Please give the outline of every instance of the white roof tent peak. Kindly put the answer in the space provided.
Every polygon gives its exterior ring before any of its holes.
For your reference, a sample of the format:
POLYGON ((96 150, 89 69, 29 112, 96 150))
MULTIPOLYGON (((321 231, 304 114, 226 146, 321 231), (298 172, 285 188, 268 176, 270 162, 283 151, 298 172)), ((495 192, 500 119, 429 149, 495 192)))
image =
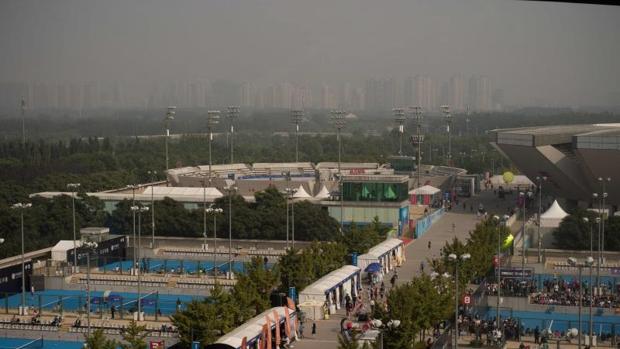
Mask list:
POLYGON ((414 190, 409 191, 409 194, 418 195, 433 195, 441 191, 437 188, 430 185, 425 185, 423 186, 418 188, 412 189, 414 190))
POLYGON ((568 213, 563 210, 557 201, 558 200, 554 200, 553 204, 551 206, 546 212, 541 215, 541 219, 549 218, 561 219, 569 215, 568 214, 568 213))
POLYGON ((330 193, 326 186, 323 184, 321 189, 318 194, 314 197, 317 199, 327 199, 330 197, 330 193))
POLYGON ((305 199, 312 198, 312 196, 307 193, 302 184, 299 187, 293 196, 293 198, 300 199, 305 199))

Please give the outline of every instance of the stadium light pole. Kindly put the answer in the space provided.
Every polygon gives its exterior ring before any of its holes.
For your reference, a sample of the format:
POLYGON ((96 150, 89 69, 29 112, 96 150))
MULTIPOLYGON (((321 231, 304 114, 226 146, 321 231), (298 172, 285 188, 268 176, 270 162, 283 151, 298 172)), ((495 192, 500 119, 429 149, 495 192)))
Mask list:
POLYGON ((176 106, 168 106, 167 109, 166 116, 164 120, 165 132, 165 154, 166 170, 170 169, 169 168, 169 149, 168 151, 169 146, 168 145, 170 133, 170 122, 175 119, 176 111, 176 106))
POLYGON ((337 130, 338 152, 338 172, 340 199, 340 228, 341 234, 344 234, 343 225, 343 187, 341 167, 341 148, 342 141, 341 132, 342 128, 344 128, 346 124, 345 112, 341 110, 334 110, 330 112, 332 121, 337 130))
POLYGON ((22 290, 21 295, 21 305, 19 313, 21 315, 27 315, 26 311, 25 290, 25 280, 26 276, 25 271, 25 250, 24 227, 24 210, 32 207, 32 203, 17 203, 11 206, 14 209, 19 210, 20 215, 21 237, 21 259, 22 279, 21 286, 22 290))
POLYGON ((209 174, 208 172, 209 187, 211 187, 212 179, 212 150, 213 132, 213 128, 219 123, 220 115, 221 114, 219 110, 211 110, 207 112, 207 124, 209 144, 208 157, 209 155, 209 174))
POLYGON ((526 203, 528 199, 532 196, 531 190, 526 192, 520 192, 519 195, 521 197, 522 201, 523 225, 522 223, 522 252, 521 250, 522 257, 522 261, 521 265, 522 269, 521 274, 521 282, 525 281, 524 280, 524 270, 525 264, 526 244, 525 238, 526 232, 526 203))
POLYGON ((498 215, 493 216, 494 220, 498 222, 497 232, 498 232, 497 258, 497 291, 496 314, 496 322, 497 328, 499 331, 501 327, 500 314, 500 309, 501 287, 501 240, 502 226, 505 227, 507 226, 506 222, 509 217, 505 214, 501 219, 498 215))
POLYGON ((137 263, 136 258, 136 212, 132 209, 135 205, 135 190, 140 187, 139 186, 134 184, 135 185, 129 185, 126 187, 132 190, 132 206, 131 204, 130 209, 132 212, 133 229, 132 252, 132 264, 133 262, 132 269, 132 276, 135 272, 136 264, 137 263))
POLYGON ((234 121, 239 117, 240 111, 240 107, 238 106, 228 106, 227 111, 227 117, 229 121, 230 131, 230 163, 233 164, 234 158, 233 159, 234 147, 234 121))
POLYGON ((459 277, 458 270, 461 263, 468 261, 471 257, 470 253, 466 253, 458 256, 453 253, 448 256, 449 260, 454 263, 455 267, 455 314, 454 333, 455 333, 454 337, 455 343, 454 348, 458 349, 458 339, 459 335, 458 328, 458 319, 459 297, 459 277))
POLYGON ((151 179, 151 228, 152 232, 151 243, 151 248, 154 249, 155 247, 155 211, 154 192, 154 188, 155 176, 157 175, 157 171, 153 170, 149 170, 147 173, 150 175, 151 179))
POLYGON ((538 263, 542 263, 542 250, 541 227, 542 204, 542 187, 543 181, 544 181, 548 180, 546 176, 537 176, 536 179, 538 183, 539 198, 538 207, 538 225, 537 229, 538 243, 537 241, 538 249, 538 263))
POLYGON ((138 291, 137 300, 138 304, 137 305, 138 312, 137 317, 137 321, 142 321, 143 319, 141 308, 141 275, 142 271, 140 258, 141 252, 141 217, 143 212, 148 212, 149 208, 148 206, 132 206, 132 210, 138 211, 138 257, 137 255, 138 265, 136 270, 137 274, 137 293, 138 291))
POLYGON ((298 143, 299 137, 300 125, 303 120, 304 114, 304 110, 292 110, 291 113, 291 120, 294 125, 295 123, 295 162, 299 162, 298 149, 299 141, 298 143))
POLYGON ((441 105, 441 110, 444 115, 446 124, 446 130, 448 137, 448 143, 447 164, 449 166, 451 166, 451 154, 452 156, 451 147, 451 130, 452 118, 451 114, 450 107, 449 105, 441 105))
MULTIPOLYGON (((90 278, 91 280, 90 273, 90 263, 91 253, 97 249, 98 245, 96 242, 86 241, 83 246, 86 248, 87 254, 87 300, 87 334, 90 338, 91 330, 91 297, 90 278)), ((74 252, 77 254, 77 251, 74 252)))
POLYGON ((404 124, 406 120, 406 117, 405 112, 403 108, 393 108, 392 110, 395 121, 396 122, 398 126, 399 138, 399 148, 398 155, 403 155, 402 146, 403 146, 404 124))
POLYGON ((288 200, 290 197, 290 202, 292 215, 291 220, 291 236, 292 246, 294 249, 295 245, 295 226, 294 205, 294 195, 297 191, 297 189, 293 188, 287 188, 287 203, 288 205, 288 200))
POLYGON ((289 199, 288 192, 290 188, 290 181, 291 177, 290 175, 290 171, 283 171, 282 174, 285 177, 286 181, 285 195, 286 211, 286 248, 288 251, 289 247, 289 199))
POLYGON ((606 206, 605 202, 608 195, 606 191, 606 184, 611 182, 611 177, 598 177, 598 180, 601 186, 602 198, 601 197, 602 202, 601 207, 602 205, 601 220, 601 251, 604 252, 605 250, 605 221, 606 217, 605 217, 604 213, 607 213, 606 206))
POLYGON ((232 268, 232 197, 237 190, 236 186, 230 185, 226 190, 228 195, 229 201, 228 220, 229 218, 229 241, 228 262, 228 279, 232 279, 233 275, 232 268))
POLYGON ((76 225, 75 199, 76 194, 79 187, 80 187, 80 183, 68 183, 67 186, 68 189, 72 190, 72 208, 73 230, 73 249, 74 253, 73 264, 73 272, 75 273, 77 270, 77 258, 76 225))
MULTIPOLYGON (((213 257, 213 262, 214 278, 215 276, 216 266, 217 262, 216 255, 217 233, 217 214, 221 214, 224 210, 220 208, 215 208, 212 204, 211 206, 205 209, 205 212, 209 214, 213 213, 213 227, 214 231, 213 238, 213 250, 214 248, 213 257)), ((204 236, 204 248, 206 251, 207 247, 207 234, 205 229, 204 236)))
POLYGON ((424 140, 424 136, 421 133, 422 109, 420 106, 409 107, 410 110, 415 117, 416 121, 416 133, 415 137, 412 136, 412 140, 417 146, 417 167, 416 171, 417 179, 417 186, 421 188, 421 150, 422 144, 424 140))
POLYGON ((21 99, 20 108, 21 112, 22 130, 22 147, 25 148, 26 141, 25 128, 25 116, 26 106, 26 102, 24 98, 21 99))

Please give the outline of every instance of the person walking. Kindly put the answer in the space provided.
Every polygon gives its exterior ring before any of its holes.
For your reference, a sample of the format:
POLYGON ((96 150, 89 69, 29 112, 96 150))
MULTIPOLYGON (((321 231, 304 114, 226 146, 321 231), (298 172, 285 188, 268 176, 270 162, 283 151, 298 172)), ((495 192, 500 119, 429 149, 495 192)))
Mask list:
POLYGON ((432 245, 431 241, 428 241, 428 248, 430 251, 431 247, 431 243, 432 245))
POLYGON ((313 321, 312 328, 312 336, 314 337, 316 334, 316 322, 313 321))
POLYGON ((115 315, 116 309, 114 305, 112 305, 110 309, 111 315, 111 319, 115 319, 115 315))

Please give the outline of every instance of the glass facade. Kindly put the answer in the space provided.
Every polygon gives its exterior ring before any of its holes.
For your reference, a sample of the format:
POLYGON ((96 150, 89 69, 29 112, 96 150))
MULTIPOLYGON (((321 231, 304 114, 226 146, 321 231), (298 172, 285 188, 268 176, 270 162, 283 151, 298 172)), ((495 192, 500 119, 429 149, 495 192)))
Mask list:
POLYGON ((382 202, 400 202, 408 199, 408 188, 407 183, 392 183, 370 182, 345 182, 343 185, 343 197, 344 201, 382 202))

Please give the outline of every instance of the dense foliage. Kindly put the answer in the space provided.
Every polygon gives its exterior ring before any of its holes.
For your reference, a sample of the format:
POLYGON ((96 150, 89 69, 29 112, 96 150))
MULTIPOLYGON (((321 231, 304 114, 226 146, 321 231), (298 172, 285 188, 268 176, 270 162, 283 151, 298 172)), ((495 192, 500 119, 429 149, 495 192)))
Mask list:
MULTIPOLYGON (((596 221, 598 215, 594 212, 581 209, 577 209, 568 216, 563 219, 558 228, 553 233, 555 247, 562 249, 575 250, 589 250, 592 238, 593 249, 597 250, 599 239, 598 231, 599 227, 596 221)), ((620 251, 620 217, 616 216, 612 216, 605 220, 604 247, 606 251, 620 251)))

